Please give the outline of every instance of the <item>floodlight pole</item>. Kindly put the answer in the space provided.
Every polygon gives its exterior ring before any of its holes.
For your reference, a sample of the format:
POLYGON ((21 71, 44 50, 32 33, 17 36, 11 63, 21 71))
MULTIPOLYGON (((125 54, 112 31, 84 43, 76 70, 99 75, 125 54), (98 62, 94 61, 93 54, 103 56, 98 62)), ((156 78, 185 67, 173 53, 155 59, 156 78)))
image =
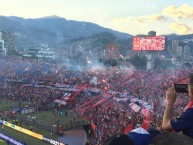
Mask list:
POLYGON ((154 57, 150 51, 146 51, 149 53, 145 55, 147 59, 147 65, 146 69, 149 70, 149 69, 153 69, 154 65, 154 59, 155 61, 154 57))

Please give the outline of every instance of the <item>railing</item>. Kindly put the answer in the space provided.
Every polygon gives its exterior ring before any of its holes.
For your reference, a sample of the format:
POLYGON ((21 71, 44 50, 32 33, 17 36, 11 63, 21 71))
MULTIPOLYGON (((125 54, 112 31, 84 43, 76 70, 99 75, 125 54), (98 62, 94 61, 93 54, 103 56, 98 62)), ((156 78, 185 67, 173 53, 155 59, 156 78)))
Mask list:
MULTIPOLYGON (((23 123, 28 126, 32 126, 33 129, 38 130, 42 130, 50 132, 57 133, 57 124, 52 124, 54 125, 49 124, 44 121, 38 120, 39 119, 34 119, 34 120, 29 118, 25 116, 11 116, 12 121, 13 120, 16 119, 18 120, 18 124, 16 125, 19 125, 21 124, 21 127, 23 123)), ((64 131, 79 127, 82 127, 84 125, 90 124, 84 120, 80 120, 82 121, 73 121, 69 123, 65 124, 62 124, 63 128, 64 131)))
POLYGON ((0 114, 2 112, 11 110, 19 108, 19 105, 12 105, 14 106, 4 107, 0 107, 0 114))
MULTIPOLYGON (((16 125, 22 125, 23 123, 28 126, 30 127, 30 126, 34 127, 32 128, 38 130, 43 130, 56 133, 57 131, 57 124, 49 124, 46 122, 42 120, 34 119, 26 117, 28 116, 21 115, 15 114, 17 115, 9 114, 8 117, 4 118, 6 121, 14 120, 18 120, 18 124, 16 125)), ((69 130, 74 128, 81 127, 84 125, 88 125, 89 123, 87 121, 83 120, 75 121, 77 120, 73 120, 69 123, 63 124, 61 124, 63 127, 64 132, 65 130, 69 130)), ((20 108, 19 107, 19 105, 13 105, 15 106, 5 107, 0 107, 0 112, 8 111, 16 109, 20 108)), ((36 110, 35 107, 34 110, 36 110)), ((29 108, 31 108, 30 106, 29 108)))

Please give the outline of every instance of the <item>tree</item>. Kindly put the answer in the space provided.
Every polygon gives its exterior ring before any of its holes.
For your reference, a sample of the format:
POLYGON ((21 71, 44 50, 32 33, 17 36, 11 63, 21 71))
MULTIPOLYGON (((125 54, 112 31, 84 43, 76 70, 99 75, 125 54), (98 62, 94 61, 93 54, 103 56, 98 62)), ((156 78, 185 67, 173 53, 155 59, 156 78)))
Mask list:
POLYGON ((134 66, 139 69, 143 69, 146 68, 147 62, 147 58, 144 56, 140 56, 136 55, 136 56, 130 59, 130 61, 132 64, 134 66))

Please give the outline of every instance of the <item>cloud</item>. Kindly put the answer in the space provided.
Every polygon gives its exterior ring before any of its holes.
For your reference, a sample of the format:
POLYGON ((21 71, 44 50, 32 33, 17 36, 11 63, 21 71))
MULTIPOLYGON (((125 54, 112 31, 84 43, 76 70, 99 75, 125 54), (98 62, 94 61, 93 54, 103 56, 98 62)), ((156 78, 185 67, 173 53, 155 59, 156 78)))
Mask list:
POLYGON ((133 17, 133 21, 140 23, 146 23, 156 21, 165 21, 168 19, 164 16, 159 14, 154 14, 152 15, 142 16, 134 18, 133 17))
POLYGON ((175 19, 178 18, 176 19, 181 19, 186 18, 184 19, 189 19, 193 20, 193 7, 189 6, 191 5, 185 4, 178 7, 174 6, 170 6, 166 7, 163 11, 163 14, 170 17, 175 19))
POLYGON ((140 16, 136 17, 133 16, 125 17, 114 18, 111 22, 111 24, 110 24, 113 29, 123 32, 131 33, 132 32, 134 34, 142 34, 142 33, 146 34, 148 31, 153 30, 158 30, 162 28, 159 28, 160 21, 162 26, 162 24, 164 25, 164 23, 161 22, 163 22, 167 21, 167 18, 165 16, 157 14, 153 14, 153 15, 140 16))
POLYGON ((175 30, 175 33, 182 34, 189 34, 193 33, 193 22, 192 24, 193 16, 193 7, 187 4, 183 4, 183 5, 176 7, 178 6, 169 6, 167 7, 160 13, 150 15, 138 16, 131 16, 127 17, 115 18, 112 23, 116 28, 120 26, 119 30, 126 30, 130 31, 132 30, 128 28, 131 28, 131 26, 133 31, 135 27, 135 31, 148 31, 150 28, 159 31, 164 31, 161 33, 173 33, 175 30), (160 26, 161 24, 161 28, 160 26))
POLYGON ((182 34, 192 34, 193 33, 193 29, 186 25, 187 24, 175 23, 171 23, 169 27, 177 32, 177 33, 182 34))
POLYGON ((167 18, 165 16, 158 14, 152 14, 154 15, 141 16, 137 17, 133 17, 119 18, 114 19, 114 21, 121 23, 129 23, 142 24, 146 24, 150 22, 165 21, 167 21, 167 18))

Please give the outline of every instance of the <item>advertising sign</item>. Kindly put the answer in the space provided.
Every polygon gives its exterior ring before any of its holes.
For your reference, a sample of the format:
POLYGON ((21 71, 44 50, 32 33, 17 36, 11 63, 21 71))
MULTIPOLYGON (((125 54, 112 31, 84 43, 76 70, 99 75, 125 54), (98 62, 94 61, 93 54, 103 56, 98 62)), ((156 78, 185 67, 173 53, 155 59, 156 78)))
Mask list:
POLYGON ((15 125, 5 121, 3 121, 3 123, 4 125, 16 130, 31 136, 36 138, 42 140, 43 136, 41 135, 26 129, 15 125))
POLYGON ((160 51, 165 49, 165 47, 166 37, 164 36, 148 36, 144 37, 136 36, 133 39, 133 43, 132 50, 139 51, 160 51))
POLYGON ((11 143, 11 144, 18 145, 24 145, 24 144, 12 138, 7 135, 0 132, 0 138, 11 143))
MULTIPOLYGON (((66 145, 63 143, 59 142, 52 139, 51 139, 44 137, 43 136, 43 135, 36 133, 21 127, 15 125, 5 121, 1 120, 0 119, 0 123, 4 124, 6 126, 21 132, 36 138, 40 140, 43 140, 49 142, 50 144, 57 145, 66 145)), ((6 140, 9 139, 14 142, 17 143, 16 140, 13 139, 9 137, 4 135, 0 135, 1 138, 6 140)), ((13 144, 16 145, 24 145, 20 143, 21 144, 13 144)))

